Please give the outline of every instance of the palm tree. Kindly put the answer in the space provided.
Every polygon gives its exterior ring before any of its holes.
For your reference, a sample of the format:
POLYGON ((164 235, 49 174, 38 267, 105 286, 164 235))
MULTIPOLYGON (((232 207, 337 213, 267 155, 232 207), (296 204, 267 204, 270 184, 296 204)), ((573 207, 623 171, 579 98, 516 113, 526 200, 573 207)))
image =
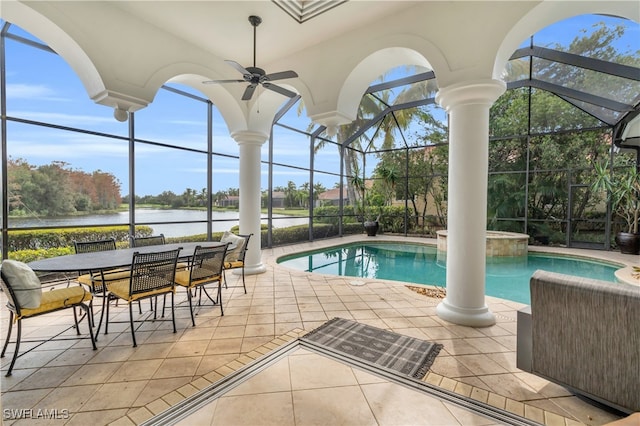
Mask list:
MULTIPOLYGON (((378 149, 392 149, 396 144, 394 129, 406 130, 419 113, 425 113, 416 108, 409 108, 396 111, 391 111, 379 120, 375 131, 370 135, 365 132, 358 138, 350 142, 349 146, 345 146, 343 159, 345 175, 349 177, 347 181, 347 198, 351 204, 357 203, 358 199, 363 200, 352 183, 358 179, 359 172, 365 168, 358 166, 364 163, 364 155, 373 148, 373 144, 376 140, 383 139, 378 149)), ((380 115, 391 106, 392 90, 386 90, 365 94, 359 106, 356 118, 353 122, 339 127, 336 136, 336 141, 339 146, 344 146, 347 141, 358 131, 369 125, 373 118, 380 115)), ((435 92, 435 81, 429 80, 413 84, 402 90, 394 100, 394 104, 400 104, 411 100, 424 99, 435 92)), ((325 147, 327 140, 318 138, 313 152, 316 153, 325 147)), ((298 106, 298 114, 302 113, 304 106, 301 101, 298 106)), ((380 76, 379 81, 384 81, 388 74, 380 76)), ((407 68, 407 74, 415 70, 407 68)), ((312 130, 313 124, 312 122, 307 130, 312 130)))

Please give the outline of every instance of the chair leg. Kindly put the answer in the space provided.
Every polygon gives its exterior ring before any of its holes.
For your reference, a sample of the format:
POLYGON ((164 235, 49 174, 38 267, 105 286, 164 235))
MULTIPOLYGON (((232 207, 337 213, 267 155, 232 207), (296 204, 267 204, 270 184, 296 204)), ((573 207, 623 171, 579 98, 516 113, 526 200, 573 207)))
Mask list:
POLYGON ((129 305, 130 317, 130 324, 133 342, 133 347, 137 347, 137 343, 136 342, 134 325, 133 314, 132 302, 129 302, 128 305, 129 305))
POLYGON ((10 364, 9 368, 5 376, 7 377, 11 376, 13 367, 14 367, 17 357, 19 350, 21 338, 21 322, 20 318, 17 322, 17 336, 16 345, 12 360, 10 364))
POLYGON ((221 315, 222 316, 224 316, 223 306, 222 299, 222 283, 220 280, 218 283, 218 293, 217 300, 220 305, 221 315))
POLYGON ((9 311, 9 324, 7 330, 7 334, 5 342, 2 351, 0 355, 0 358, 5 356, 5 353, 9 343, 12 330, 13 321, 13 317, 14 315, 12 311, 9 311))
MULTIPOLYGON (((97 350, 97 347, 95 341, 91 324, 90 315, 89 316, 90 311, 89 307, 87 305, 81 304, 81 308, 86 312, 88 328, 92 344, 93 350, 97 350)), ((75 313, 75 308, 74 311, 75 313)))
POLYGON ((171 311, 173 326, 173 332, 175 333, 177 332, 176 327, 175 317, 174 302, 174 292, 172 292, 171 295, 171 311))
POLYGON ((109 304, 107 301, 106 305, 106 309, 105 307, 104 298, 103 301, 103 307, 100 320, 99 325, 96 331, 96 340, 99 333, 100 326, 102 322, 102 317, 106 310, 105 326, 105 330, 104 335, 108 334, 109 311, 109 304))
MULTIPOLYGON (((207 297, 214 305, 218 303, 218 299, 214 300, 213 299, 209 294, 205 287, 201 285, 200 290, 200 299, 201 299, 202 294, 203 290, 204 292, 207 297)), ((200 303, 200 301, 199 300, 199 305, 200 303)))
POLYGON ((242 278, 244 290, 244 293, 247 294, 246 286, 245 281, 245 270, 244 265, 243 263, 242 270, 242 278))
POLYGON ((77 334, 78 335, 80 335, 80 333, 76 308, 74 308, 76 307, 72 308, 74 319, 75 326, 77 334))
MULTIPOLYGON (((103 317, 105 314, 105 309, 108 315, 109 301, 109 293, 107 293, 106 286, 103 286, 102 301, 102 308, 98 325, 96 329, 95 337, 98 341, 99 332, 103 321, 103 317)), ((105 324, 105 334, 107 334, 107 324, 105 324)), ((118 299, 116 299, 116 307, 117 305, 118 299)), ((108 323, 108 318, 106 322, 108 323)))
POLYGON ((93 302, 93 298, 92 298, 89 303, 88 308, 89 306, 90 318, 90 323, 92 327, 95 327, 94 315, 93 302))
POLYGON ((192 298, 191 289, 189 288, 187 288, 187 293, 189 305, 191 316, 192 322, 192 326, 195 327, 195 322, 193 308, 192 302, 192 298))

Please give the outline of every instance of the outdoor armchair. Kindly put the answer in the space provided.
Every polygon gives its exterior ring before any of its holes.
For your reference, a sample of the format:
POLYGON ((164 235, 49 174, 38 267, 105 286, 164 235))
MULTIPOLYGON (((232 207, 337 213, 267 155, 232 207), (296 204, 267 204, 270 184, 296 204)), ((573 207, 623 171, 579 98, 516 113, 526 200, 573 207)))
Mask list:
MULTIPOLYGON (((130 247, 134 248, 139 247, 155 245, 164 245, 166 242, 164 234, 160 233, 162 234, 152 236, 140 237, 130 237, 130 247)), ((185 269, 189 265, 185 262, 177 262, 177 270, 185 269)))
MULTIPOLYGON (((174 311, 174 301, 175 285, 174 281, 178 256, 181 249, 143 253, 134 252, 128 279, 106 282, 107 294, 108 299, 120 299, 126 301, 129 307, 130 323, 133 343, 133 347, 137 347, 135 332, 132 304, 146 298, 154 298, 160 295, 171 294, 171 310, 174 334, 176 330, 174 311)), ((105 334, 108 334, 109 314, 109 303, 106 303, 106 310, 105 334)))
POLYGON ((208 298, 215 304, 220 304, 221 317, 224 315, 221 290, 222 285, 224 261, 229 243, 223 245, 209 246, 197 246, 186 270, 176 272, 175 279, 176 284, 186 288, 190 311, 191 313, 192 325, 195 326, 194 312, 192 298, 192 290, 198 289, 200 291, 198 304, 200 305, 203 291, 208 298), (206 290, 205 285, 217 283, 217 296, 215 302, 206 290))
POLYGON ((227 242, 236 247, 227 253, 225 259, 223 272, 225 288, 228 288, 226 277, 226 270, 237 269, 241 269, 242 273, 242 280, 244 292, 246 295, 245 270, 245 258, 250 238, 254 234, 236 235, 226 230, 221 239, 221 242, 227 242))
MULTIPOLYGON (((105 307, 105 292, 104 283, 110 281, 121 279, 127 277, 129 272, 125 269, 120 268, 106 271, 101 270, 95 271, 90 270, 84 271, 79 271, 77 281, 82 284, 88 287, 90 291, 94 296, 101 297, 103 301, 101 314, 97 329, 96 337, 102 324, 105 307)), ((116 242, 114 238, 109 239, 88 241, 74 241, 74 247, 76 254, 101 252, 105 251, 116 250, 116 242)), ((92 325, 95 326, 93 302, 92 300, 89 305, 91 316, 92 325)))
POLYGON ((7 306, 9 313, 9 321, 6 338, 0 357, 4 357, 11 337, 13 324, 17 322, 17 333, 13 357, 5 376, 11 376, 19 352, 22 334, 22 320, 66 309, 72 309, 75 327, 78 335, 80 335, 77 313, 75 307, 83 308, 87 319, 89 335, 92 343, 93 349, 97 349, 91 325, 90 310, 86 302, 91 302, 93 295, 80 285, 51 290, 43 292, 40 281, 33 270, 24 263, 12 260, 4 260, 0 266, 1 287, 7 298, 7 306))
MULTIPOLYGON (((101 271, 80 271, 77 281, 83 284, 89 286, 94 294, 102 291, 102 286, 104 281, 116 280, 125 277, 129 272, 125 269, 113 269, 115 270, 101 271)), ((77 254, 84 253, 92 253, 112 250, 116 250, 116 241, 112 237, 111 239, 88 241, 74 241, 74 249, 77 254)))
POLYGON ((140 247, 154 245, 165 245, 165 238, 163 233, 158 235, 141 237, 130 236, 130 247, 140 247))

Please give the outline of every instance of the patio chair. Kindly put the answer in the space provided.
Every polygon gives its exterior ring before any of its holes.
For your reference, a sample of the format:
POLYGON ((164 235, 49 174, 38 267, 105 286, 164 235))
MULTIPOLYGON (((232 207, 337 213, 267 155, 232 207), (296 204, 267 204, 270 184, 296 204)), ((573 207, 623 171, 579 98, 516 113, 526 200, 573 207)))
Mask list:
POLYGON ((225 288, 228 288, 226 277, 226 270, 241 269, 242 273, 242 281, 244 292, 246 295, 245 270, 245 258, 250 238, 254 234, 242 234, 236 235, 226 230, 221 239, 221 242, 227 242, 236 247, 227 253, 225 260, 223 274, 225 288))
MULTIPOLYGON (((101 270, 95 271, 90 270, 78 272, 77 281, 82 284, 88 287, 93 296, 101 297, 103 300, 100 318, 97 329, 96 337, 98 333, 103 320, 105 304, 105 291, 104 284, 105 282, 124 278, 129 275, 126 269, 119 268, 105 271, 101 270)), ((73 241, 76 254, 85 253, 92 253, 112 250, 116 250, 116 242, 114 238, 109 239, 89 241, 73 241)), ((92 325, 95 327, 93 300, 89 303, 92 325)))
MULTIPOLYGON (((141 237, 130 236, 130 247, 134 248, 139 247, 143 247, 157 245, 164 245, 166 242, 164 234, 160 234, 151 236, 141 237)), ((176 270, 178 271, 186 269, 188 265, 186 262, 178 262, 176 266, 176 270)), ((154 310, 154 305, 157 310, 157 297, 150 300, 151 306, 151 310, 154 310)), ((166 294, 163 297, 163 310, 166 303, 166 294)))
MULTIPOLYGON (((164 245, 166 242, 164 234, 157 235, 144 237, 130 237, 130 247, 141 247, 155 245, 164 245)), ((187 268, 188 264, 187 262, 182 262, 178 261, 176 268, 178 272, 179 271, 187 268)))
POLYGON ((220 304, 221 317, 224 315, 221 292, 224 261, 229 243, 223 245, 209 246, 197 246, 186 270, 176 272, 175 280, 176 284, 186 288, 193 327, 195 325, 194 312, 192 298, 192 290, 199 289, 199 298, 198 305, 201 305, 202 291, 215 304, 220 304), (206 290, 205 285, 218 282, 216 301, 214 301, 206 290))
POLYGON ((140 247, 154 245, 165 245, 165 238, 163 233, 158 235, 141 237, 130 236, 130 247, 140 247))
MULTIPOLYGON (((174 311, 174 301, 175 285, 174 281, 178 256, 181 248, 173 250, 144 253, 134 252, 129 277, 125 279, 107 282, 107 298, 112 299, 124 300, 129 305, 130 323, 133 343, 133 347, 137 347, 135 332, 132 304, 146 298, 154 298, 160 295, 171 294, 171 310, 174 334, 176 330, 174 311)), ((106 306, 105 334, 108 334, 109 314, 109 302, 106 306)))
POLYGON ((75 327, 78 335, 80 335, 77 313, 75 307, 83 308, 87 320, 89 333, 94 351, 97 349, 91 325, 90 310, 86 302, 92 301, 92 294, 80 285, 51 290, 43 292, 40 281, 33 270, 24 263, 12 260, 4 260, 0 266, 1 287, 7 298, 7 306, 9 313, 9 321, 6 339, 0 357, 4 357, 11 337, 13 323, 17 323, 17 332, 14 353, 6 375, 10 377, 19 352, 22 334, 22 320, 66 309, 72 309, 75 327))

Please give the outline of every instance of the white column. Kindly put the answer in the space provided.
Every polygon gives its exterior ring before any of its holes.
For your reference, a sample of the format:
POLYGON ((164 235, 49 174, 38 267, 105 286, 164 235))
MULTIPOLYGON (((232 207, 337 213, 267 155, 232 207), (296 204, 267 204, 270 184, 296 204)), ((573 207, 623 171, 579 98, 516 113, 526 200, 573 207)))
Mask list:
POLYGON ((444 320, 461 325, 481 327, 495 324, 495 319, 485 302, 485 283, 487 196, 489 122, 489 110, 494 101, 505 91, 505 83, 495 80, 484 80, 449 86, 439 90, 435 100, 448 111, 450 136, 449 143, 448 206, 447 235, 446 288, 446 297, 437 307, 437 315, 444 320))
POLYGON ((245 260, 245 274, 256 274, 266 272, 266 267, 261 262, 261 231, 260 227, 261 205, 261 147, 269 136, 259 132, 249 131, 241 131, 230 134, 239 146, 239 225, 241 234, 252 234, 245 260))

